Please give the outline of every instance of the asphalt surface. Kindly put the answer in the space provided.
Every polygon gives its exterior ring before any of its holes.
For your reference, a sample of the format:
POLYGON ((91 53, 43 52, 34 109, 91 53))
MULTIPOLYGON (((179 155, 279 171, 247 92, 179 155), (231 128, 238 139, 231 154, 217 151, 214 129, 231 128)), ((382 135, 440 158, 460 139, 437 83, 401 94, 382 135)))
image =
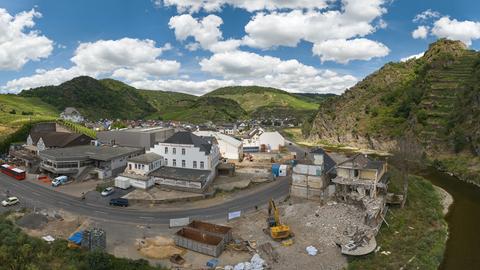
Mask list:
POLYGON ((203 208, 175 209, 161 209, 163 205, 159 205, 157 209, 150 210, 125 208, 112 206, 109 206, 106 201, 102 203, 94 202, 90 202, 88 199, 84 201, 78 198, 26 181, 19 181, 0 173, 0 198, 3 200, 8 189, 10 196, 19 197, 21 203, 11 208, 25 207, 52 208, 59 208, 75 214, 105 221, 144 224, 144 223, 169 224, 169 219, 187 217, 207 220, 212 219, 219 219, 226 218, 228 212, 237 211, 241 210, 243 212, 254 209, 256 206, 260 207, 268 203, 271 198, 278 199, 285 197, 289 194, 290 180, 286 177, 278 177, 276 181, 267 184, 249 192, 241 193, 229 200, 222 203, 203 208))

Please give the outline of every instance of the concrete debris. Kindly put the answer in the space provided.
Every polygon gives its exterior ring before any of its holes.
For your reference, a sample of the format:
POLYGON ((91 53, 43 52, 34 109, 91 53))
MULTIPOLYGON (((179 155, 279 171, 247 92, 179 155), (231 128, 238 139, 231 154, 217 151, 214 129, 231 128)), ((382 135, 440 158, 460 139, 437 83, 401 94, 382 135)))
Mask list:
POLYGON ((318 250, 313 246, 308 246, 306 249, 307 253, 311 256, 313 256, 317 255, 318 250))
POLYGON ((382 255, 386 255, 387 256, 391 254, 391 252, 389 251, 382 251, 381 253, 382 255))
POLYGON ((236 270, 261 270, 265 269, 266 265, 264 260, 257 254, 254 254, 250 261, 251 262, 242 262, 232 267, 233 266, 225 266, 224 268, 225 270, 229 269, 236 270))

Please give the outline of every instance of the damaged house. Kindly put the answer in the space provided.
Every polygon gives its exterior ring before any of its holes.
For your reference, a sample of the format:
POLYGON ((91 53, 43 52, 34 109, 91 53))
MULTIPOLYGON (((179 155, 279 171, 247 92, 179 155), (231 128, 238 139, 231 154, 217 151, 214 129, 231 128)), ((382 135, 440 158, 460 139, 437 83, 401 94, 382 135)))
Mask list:
POLYGON ((369 225, 374 225, 380 223, 385 206, 388 183, 387 163, 383 161, 373 160, 367 156, 362 154, 358 154, 340 163, 336 167, 337 176, 332 181, 335 185, 335 196, 338 200, 350 203, 359 204, 365 208, 366 212, 365 222, 369 225))

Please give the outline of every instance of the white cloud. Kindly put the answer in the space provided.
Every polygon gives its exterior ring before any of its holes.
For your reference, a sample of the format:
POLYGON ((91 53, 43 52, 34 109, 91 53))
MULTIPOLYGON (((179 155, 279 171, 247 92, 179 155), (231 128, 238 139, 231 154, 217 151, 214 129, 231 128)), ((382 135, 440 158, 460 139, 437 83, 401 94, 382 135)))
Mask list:
POLYGON ((241 51, 218 53, 207 59, 203 59, 200 63, 202 70, 216 76, 229 80, 235 80, 238 85, 257 85, 275 87, 294 92, 331 92, 340 93, 357 82, 356 78, 350 75, 341 75, 329 70, 319 70, 311 66, 305 65, 294 59, 290 60, 282 60, 278 58, 269 56, 262 56, 254 53, 241 51))
POLYGON ((454 40, 459 40, 463 42, 467 45, 471 45, 472 40, 480 39, 480 22, 468 21, 459 21, 455 19, 451 19, 445 16, 435 22, 431 31, 432 34, 440 38, 446 38, 454 40))
POLYGON ((74 55, 71 59, 74 65, 70 68, 58 68, 50 70, 37 70, 36 74, 16 79, 8 82, 2 88, 4 91, 13 92, 18 90, 46 85, 55 85, 81 75, 87 75, 95 77, 100 76, 111 76, 128 81, 133 81, 153 79, 157 79, 163 76, 167 76, 177 74, 181 66, 177 61, 160 59, 161 53, 172 48, 169 42, 162 47, 157 47, 154 41, 148 39, 144 40, 125 38, 117 40, 100 40, 95 42, 81 43, 75 51, 74 55))
POLYGON ((436 18, 440 17, 440 13, 436 11, 434 11, 430 9, 428 9, 421 13, 416 15, 414 19, 413 18, 413 22, 420 22, 428 20, 432 18, 436 18))
POLYGON ((50 70, 36 70, 36 74, 29 76, 23 77, 9 81, 1 88, 0 92, 15 93, 19 92, 20 90, 32 88, 41 86, 50 85, 57 85, 62 83, 75 77, 82 75, 88 75, 75 67, 67 69, 63 68, 57 68, 50 70))
POLYGON ((228 40, 223 40, 222 33, 219 28, 223 22, 221 18, 215 15, 209 15, 201 19, 194 18, 189 14, 185 14, 172 17, 169 22, 169 27, 174 30, 176 39, 180 41, 186 41, 190 36, 196 41, 188 43, 185 47, 191 51, 195 51, 201 48, 215 52, 221 52, 235 50, 241 45, 241 41, 232 39, 228 40))
POLYGON ((423 39, 427 38, 429 32, 429 28, 427 26, 421 25, 422 26, 418 26, 412 33, 412 37, 415 39, 423 39))
MULTIPOLYGON (((298 43, 302 40, 313 43, 314 53, 318 55, 318 50, 325 42, 330 41, 330 45, 339 44, 338 40, 348 40, 354 38, 363 37, 373 33, 379 29, 384 28, 388 25, 379 17, 386 13, 385 4, 386 0, 342 0, 342 8, 338 10, 309 10, 311 11, 297 10, 265 13, 261 12, 256 14, 245 27, 245 31, 247 34, 243 39, 243 45, 247 45, 251 47, 265 49, 273 48, 279 46, 296 47, 298 43), (317 53, 315 51, 317 47, 317 53)), ((388 53, 388 49, 383 44, 376 42, 374 49, 378 49, 382 53, 374 53, 373 56, 384 56, 384 52, 388 53)), ((355 59, 370 59, 372 50, 368 50, 366 55, 355 55, 355 59)), ((352 54, 360 51, 353 48, 349 48, 352 54)), ((338 50, 346 50, 345 46, 338 50)), ((345 42, 339 45, 345 45, 345 42)))
POLYGON ((417 59, 423 57, 424 53, 425 52, 421 52, 421 53, 416 54, 405 57, 400 59, 401 62, 405 62, 412 59, 417 59))
POLYGON ((211 79, 207 80, 200 81, 182 80, 148 80, 133 82, 131 85, 137 88, 144 89, 155 90, 159 90, 181 92, 196 95, 201 95, 205 93, 216 89, 222 87, 236 85, 236 82, 232 80, 220 80, 211 79))
POLYGON ((154 0, 155 6, 160 7, 162 4, 167 7, 175 6, 180 13, 187 12, 194 13, 192 12, 197 12, 203 9, 207 12, 220 11, 224 5, 229 5, 238 8, 244 9, 250 12, 265 10, 294 9, 325 9, 330 1, 326 0, 268 0, 270 1, 262 0, 162 0, 154 0))
POLYGON ((382 57, 388 55, 389 49, 382 43, 362 38, 349 40, 342 39, 332 40, 328 40, 314 45, 313 50, 314 54, 320 56, 321 61, 335 61, 341 63, 347 63, 352 60, 369 60, 375 57, 382 57))
POLYGON ((26 29, 33 28, 35 25, 34 18, 40 18, 41 14, 33 9, 27 12, 23 12, 19 13, 14 16, 10 15, 7 10, 0 8, 0 70, 18 70, 24 66, 29 61, 37 61, 50 55, 53 49, 53 41, 42 35, 36 30, 29 31, 26 29))

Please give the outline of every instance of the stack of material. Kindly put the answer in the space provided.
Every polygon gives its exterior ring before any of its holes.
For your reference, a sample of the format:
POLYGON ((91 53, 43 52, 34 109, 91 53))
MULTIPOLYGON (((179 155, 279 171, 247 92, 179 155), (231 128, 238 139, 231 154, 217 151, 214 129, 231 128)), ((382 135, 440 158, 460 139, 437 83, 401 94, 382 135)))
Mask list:
POLYGON ((87 249, 91 251, 105 251, 106 249, 106 233, 103 229, 95 228, 91 229, 93 230, 85 230, 83 234, 83 238, 81 243, 82 247, 87 249))

